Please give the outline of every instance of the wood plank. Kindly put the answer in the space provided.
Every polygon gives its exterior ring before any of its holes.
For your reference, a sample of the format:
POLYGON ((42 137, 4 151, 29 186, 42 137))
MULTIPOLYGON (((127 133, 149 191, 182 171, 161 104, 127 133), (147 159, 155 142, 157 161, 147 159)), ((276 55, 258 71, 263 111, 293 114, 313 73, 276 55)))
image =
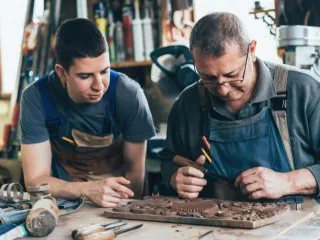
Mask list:
MULTIPOLYGON (((203 239, 217 239, 221 240, 240 239, 251 239, 268 240, 301 219, 310 214, 310 212, 304 212, 290 211, 283 215, 283 219, 275 223, 260 228, 252 229, 236 229, 221 227, 201 226, 182 224, 177 224, 158 222, 145 222, 129 220, 124 221, 128 223, 127 226, 135 225, 140 223, 144 223, 143 227, 137 230, 117 236, 116 240, 139 240, 143 239, 162 240, 164 239, 169 240, 184 240, 196 237, 208 231, 212 230, 214 231, 203 239)), ((56 228, 49 236, 41 238, 26 237, 21 239, 30 240, 40 240, 44 239, 48 240, 55 239, 71 239, 71 234, 72 230, 98 223, 103 224, 114 222, 116 220, 103 217, 103 212, 108 208, 99 208, 87 201, 82 208, 72 214, 59 217, 56 228)), ((123 200, 121 204, 125 204, 128 200, 123 200)))
POLYGON ((137 61, 131 61, 115 63, 111 63, 111 68, 115 69, 119 68, 123 68, 140 67, 148 67, 152 65, 152 61, 150 60, 146 60, 148 61, 135 62, 137 61))

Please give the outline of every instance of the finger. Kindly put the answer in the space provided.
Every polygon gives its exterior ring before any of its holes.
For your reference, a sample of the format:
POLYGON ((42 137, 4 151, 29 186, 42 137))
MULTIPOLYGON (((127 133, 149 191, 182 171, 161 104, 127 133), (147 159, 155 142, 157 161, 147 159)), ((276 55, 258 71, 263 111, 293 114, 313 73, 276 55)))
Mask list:
POLYGON ((187 185, 182 185, 180 189, 178 190, 185 192, 194 193, 198 193, 202 191, 203 187, 199 186, 187 185))
POLYGON ((115 204, 119 204, 121 200, 121 199, 116 197, 103 195, 102 200, 103 202, 107 202, 115 204))
POLYGON ((182 168, 181 168, 177 171, 181 171, 183 175, 188 176, 196 177, 201 178, 205 177, 204 176, 204 173, 201 171, 193 167, 184 167, 182 168))
POLYGON ((118 205, 118 204, 107 202, 102 201, 102 202, 96 204, 102 207, 108 208, 115 207, 118 205))
POLYGON ((206 185, 207 184, 207 180, 202 178, 190 177, 186 177, 184 178, 182 183, 185 185, 200 186, 202 187, 206 185))
POLYGON ((251 199, 257 199, 264 198, 268 195, 262 190, 259 190, 254 192, 250 194, 249 194, 248 198, 251 199))
POLYGON ((126 194, 121 192, 118 194, 120 194, 120 198, 123 199, 127 199, 130 197, 126 194))
POLYGON ((256 169, 257 168, 253 168, 249 169, 243 172, 236 178, 235 182, 235 186, 238 187, 240 183, 242 178, 247 177, 247 176, 255 173, 256 169))
POLYGON ((194 193, 186 192, 180 191, 182 192, 178 192, 178 194, 181 198, 192 199, 197 198, 199 193, 194 193))
POLYGON ((262 189, 261 183, 256 182, 248 185, 246 185, 243 189, 242 187, 242 192, 247 195, 248 194, 250 194, 254 192, 262 189))
POLYGON ((240 188, 243 188, 250 184, 257 182, 258 178, 255 174, 255 173, 248 176, 242 178, 239 184, 240 188))
POLYGON ((131 197, 135 196, 134 195, 133 191, 131 190, 127 187, 120 184, 116 182, 112 182, 110 186, 112 189, 118 193, 122 192, 123 193, 131 197))
POLYGON ((123 177, 116 177, 112 179, 114 180, 114 181, 122 185, 129 185, 130 183, 131 182, 123 177))
POLYGON ((98 200, 93 201, 98 205, 102 207, 114 207, 118 205, 120 203, 121 199, 115 197, 102 195, 100 199, 98 200))
POLYGON ((104 185, 103 188, 102 195, 111 196, 119 198, 121 197, 119 193, 115 192, 112 188, 111 190, 110 183, 109 186, 104 185))
POLYGON ((200 155, 198 159, 196 161, 198 164, 203 165, 204 165, 206 159, 204 155, 200 155))

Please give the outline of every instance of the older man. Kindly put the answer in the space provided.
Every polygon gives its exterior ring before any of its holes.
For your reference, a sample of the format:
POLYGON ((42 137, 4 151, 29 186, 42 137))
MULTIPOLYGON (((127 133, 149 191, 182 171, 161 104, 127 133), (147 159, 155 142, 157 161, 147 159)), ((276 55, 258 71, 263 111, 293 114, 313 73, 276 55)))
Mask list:
MULTIPOLYGON (((278 65, 266 62, 256 57, 257 40, 250 40, 244 25, 238 17, 230 13, 213 13, 205 16, 196 23, 191 34, 190 47, 194 60, 195 68, 200 78, 199 82, 186 89, 176 101, 169 116, 167 138, 161 155, 164 160, 162 167, 164 179, 168 188, 177 192, 180 197, 191 198, 202 196, 236 200, 261 199, 262 198, 277 199, 290 195, 295 196, 290 199, 297 203, 300 201, 298 195, 317 197, 319 193, 320 169, 320 125, 318 124, 320 116, 320 83, 309 72, 283 65, 278 65), (195 168, 189 166, 179 167, 171 161, 177 154, 204 165, 208 171, 207 175, 195 168), (201 141, 204 135, 210 144, 206 150, 212 159, 211 164, 202 154, 201 148, 205 147, 201 141)), ((317 206, 312 199, 313 206, 317 206)))

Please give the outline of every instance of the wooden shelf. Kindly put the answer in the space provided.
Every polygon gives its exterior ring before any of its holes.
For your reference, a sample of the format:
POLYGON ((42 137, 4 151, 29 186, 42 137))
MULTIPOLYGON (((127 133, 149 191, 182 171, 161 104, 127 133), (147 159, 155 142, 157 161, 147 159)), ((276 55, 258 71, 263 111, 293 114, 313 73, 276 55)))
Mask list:
POLYGON ((153 62, 150 60, 146 60, 148 61, 137 62, 133 61, 123 62, 115 63, 111 63, 111 68, 115 69, 120 68, 125 68, 142 67, 146 67, 151 66, 153 62))

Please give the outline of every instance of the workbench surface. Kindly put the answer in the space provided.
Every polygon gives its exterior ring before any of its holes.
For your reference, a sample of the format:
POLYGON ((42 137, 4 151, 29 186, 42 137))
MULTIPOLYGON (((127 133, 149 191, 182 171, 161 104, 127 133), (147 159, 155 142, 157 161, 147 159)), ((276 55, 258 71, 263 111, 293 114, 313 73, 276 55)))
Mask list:
MULTIPOLYGON (((304 212, 290 211, 284 215, 284 219, 270 225, 255 229, 238 229, 219 227, 213 227, 194 225, 179 224, 141 221, 123 220, 128 223, 127 226, 135 225, 140 223, 144 223, 143 227, 117 236, 116 240, 151 240, 167 240, 171 239, 180 240, 192 239, 208 231, 213 230, 213 232, 200 240, 213 239, 225 240, 240 239, 257 239, 261 240, 268 239, 300 239, 307 240, 320 238, 320 216, 309 212, 304 212)), ((57 225, 55 229, 49 236, 42 238, 35 238, 27 237, 22 239, 30 240, 53 239, 59 240, 62 239, 71 239, 71 233, 73 229, 100 223, 103 224, 115 221, 117 219, 110 219, 103 216, 104 208, 98 208, 87 201, 78 211, 65 216, 59 217, 57 225)))

